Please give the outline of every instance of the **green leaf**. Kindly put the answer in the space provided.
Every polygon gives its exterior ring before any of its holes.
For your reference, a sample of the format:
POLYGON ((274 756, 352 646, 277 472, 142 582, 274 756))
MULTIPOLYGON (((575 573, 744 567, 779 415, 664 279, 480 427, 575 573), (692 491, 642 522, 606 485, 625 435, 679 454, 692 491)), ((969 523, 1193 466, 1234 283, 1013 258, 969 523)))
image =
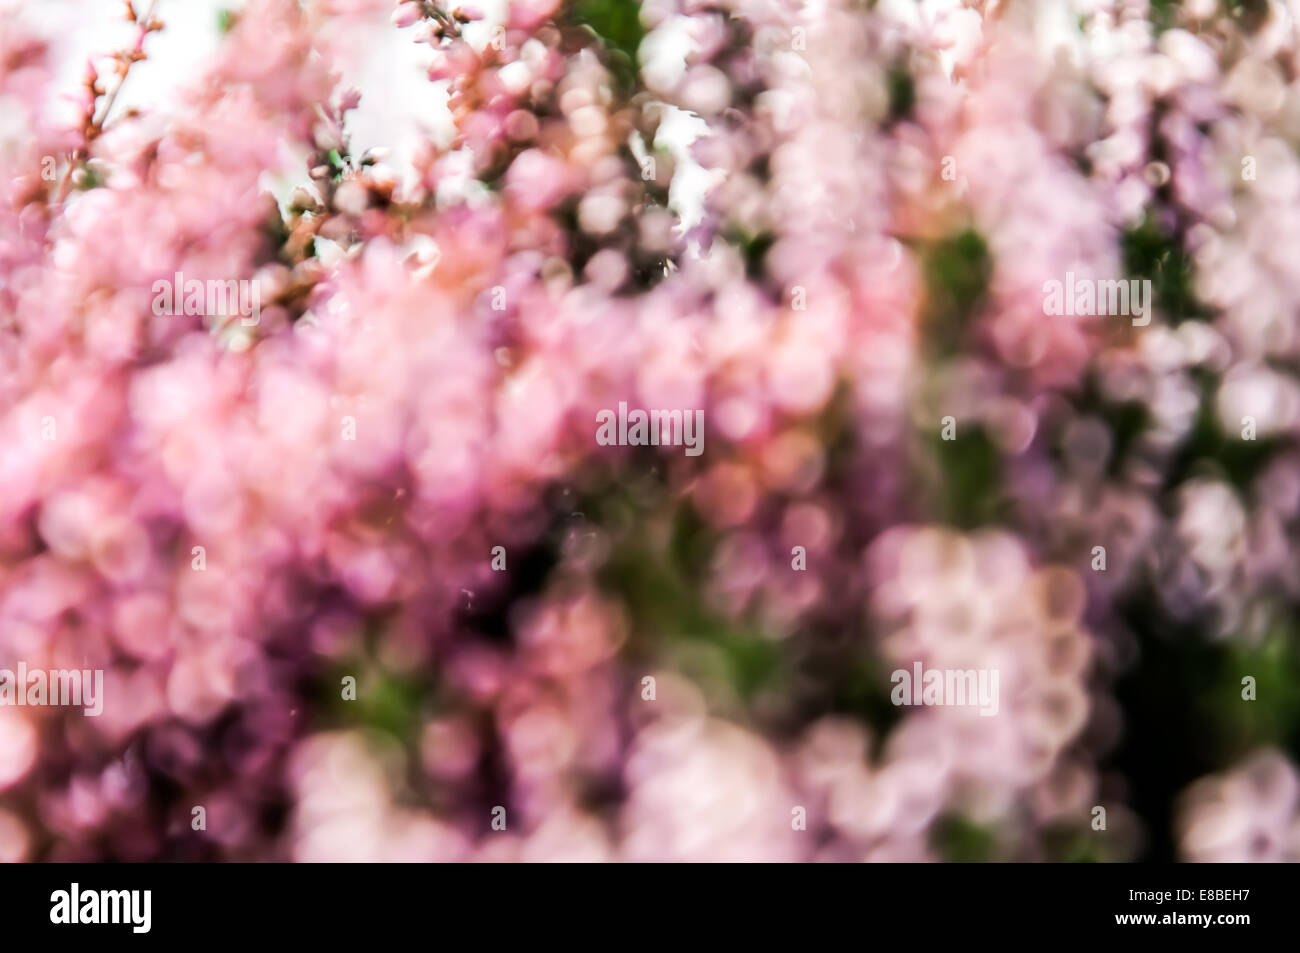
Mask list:
POLYGON ((933 356, 948 357, 960 352, 963 348, 969 322, 984 299, 992 277, 993 263, 987 245, 981 236, 973 230, 967 230, 935 244, 925 253, 924 273, 926 282, 927 299, 923 321, 927 344, 933 356))
POLYGON ((1197 298, 1194 289, 1194 269, 1190 256, 1184 251, 1176 238, 1166 234, 1149 215, 1140 225, 1124 233, 1120 239, 1126 273, 1132 278, 1151 280, 1156 306, 1174 325, 1189 319, 1205 320, 1213 315, 1197 298))
POLYGON ((578 21, 592 28, 608 47, 623 52, 633 64, 637 64, 637 52, 645 33, 640 20, 640 4, 634 0, 578 0, 571 9, 578 21))

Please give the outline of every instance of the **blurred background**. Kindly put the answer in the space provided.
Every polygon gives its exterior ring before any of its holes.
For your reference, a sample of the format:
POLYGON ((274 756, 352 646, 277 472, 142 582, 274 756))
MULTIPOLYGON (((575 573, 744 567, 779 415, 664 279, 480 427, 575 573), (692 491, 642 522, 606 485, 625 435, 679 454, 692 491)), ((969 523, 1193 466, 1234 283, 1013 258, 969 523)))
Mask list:
POLYGON ((1300 858, 1300 566, 1300 273, 1300 4, 1293 0, 877 0, 507 0, 455 7, 410 0, 21 0, 0 5, 0 670, 102 669, 104 711, 0 703, 0 858, 9 861, 1293 861, 1300 858), (896 704, 891 673, 924 669, 997 671, 999 710, 896 704), (603 445, 597 420, 620 407, 703 412, 704 447, 603 445), (257 283, 261 318, 156 313, 156 286, 176 277, 257 283), (1149 281, 1152 319, 1046 313, 1047 283, 1149 281))

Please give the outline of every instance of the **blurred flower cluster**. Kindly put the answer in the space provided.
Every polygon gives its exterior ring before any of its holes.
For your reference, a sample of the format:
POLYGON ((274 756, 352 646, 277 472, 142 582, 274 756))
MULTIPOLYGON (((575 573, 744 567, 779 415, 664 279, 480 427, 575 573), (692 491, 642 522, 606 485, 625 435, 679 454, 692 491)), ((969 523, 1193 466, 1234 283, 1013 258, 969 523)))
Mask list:
POLYGON ((0 28, 0 666, 104 669, 104 713, 0 705, 0 858, 7 860, 1230 860, 1300 858, 1296 760, 1300 747, 1300 262, 1300 0, 879 0, 513 0, 499 11, 418 0, 247 0, 168 107, 122 108, 116 92, 168 37, 168 2, 123 4, 134 43, 93 61, 79 89, 54 82, 60 41, 5 13, 0 28), (356 26, 387 18, 424 56, 454 125, 397 165, 383 148, 353 153, 349 122, 361 99, 342 69, 356 26), (1152 282, 1152 323, 1044 314, 1043 284, 1067 274, 1152 282), (892 706, 890 671, 913 666, 1000 672, 999 711, 892 706), (706 449, 599 446, 596 414, 620 406, 704 409, 706 449), (155 313, 153 287, 176 276, 259 285, 261 318, 155 313), (81 119, 70 125, 50 105, 71 95, 81 119))

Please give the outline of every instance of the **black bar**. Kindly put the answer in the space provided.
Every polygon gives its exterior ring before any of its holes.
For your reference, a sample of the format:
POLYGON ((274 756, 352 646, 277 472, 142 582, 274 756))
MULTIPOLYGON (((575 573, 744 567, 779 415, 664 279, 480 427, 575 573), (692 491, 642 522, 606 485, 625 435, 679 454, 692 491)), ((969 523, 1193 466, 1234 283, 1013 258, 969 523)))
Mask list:
POLYGON ((24 937, 59 943, 112 941, 130 944, 201 940, 206 943, 282 939, 301 944, 408 935, 430 944, 463 946, 477 934, 497 944, 512 934, 532 946, 567 937, 611 941, 638 933, 676 943, 695 936, 766 938, 846 932, 874 945, 884 940, 930 944, 939 940, 1072 942, 1079 937, 1130 937, 1181 944, 1199 939, 1222 944, 1288 927, 1294 894, 1289 869, 1279 865, 1130 866, 1118 865, 896 865, 892 866, 626 865, 607 868, 564 864, 544 871, 520 865, 50 865, 12 865, 0 870, 0 902, 7 941, 24 937), (60 890, 70 896, 74 882, 86 914, 100 902, 85 899, 89 891, 150 891, 148 932, 143 932, 143 893, 129 908, 117 893, 104 909, 120 906, 117 924, 51 923, 60 890), (1150 916, 1147 923, 1119 919, 1150 916))

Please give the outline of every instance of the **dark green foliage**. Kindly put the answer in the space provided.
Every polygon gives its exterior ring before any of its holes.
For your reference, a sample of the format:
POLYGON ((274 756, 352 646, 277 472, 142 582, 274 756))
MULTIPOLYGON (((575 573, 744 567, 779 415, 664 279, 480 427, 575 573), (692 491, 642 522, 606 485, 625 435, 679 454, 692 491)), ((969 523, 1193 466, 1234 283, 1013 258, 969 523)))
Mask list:
POLYGON ((1121 247, 1125 272, 1130 278, 1150 279, 1156 306, 1168 322, 1175 325, 1189 319, 1205 320, 1211 316, 1211 311, 1197 300, 1194 290, 1193 264, 1177 239, 1165 233, 1149 215, 1139 226, 1124 233, 1121 237, 1121 247))
POLYGON ((986 244, 981 236, 971 229, 931 246, 924 255, 924 272, 928 297, 923 322, 926 343, 936 357, 952 356, 962 350, 970 320, 983 303, 992 276, 993 262, 986 244))
POLYGON ((944 859, 954 862, 987 862, 993 859, 994 835, 986 828, 961 816, 952 815, 938 820, 931 831, 932 844, 944 859))
POLYGON ((915 105, 915 83, 908 71, 903 66, 899 65, 890 69, 887 75, 887 80, 889 96, 889 118, 891 122, 910 118, 915 105))
POLYGON ((638 64, 638 50, 645 33, 640 18, 640 4, 634 0, 576 0, 570 8, 571 15, 577 22, 590 28, 604 43, 613 61, 610 65, 625 90, 634 89, 638 64))
POLYGON ((934 446, 941 476, 940 493, 940 508, 944 523, 964 529, 969 529, 995 522, 1003 509, 1000 491, 1001 464, 998 451, 982 430, 970 425, 963 426, 959 421, 955 440, 946 440, 936 431, 934 446))

